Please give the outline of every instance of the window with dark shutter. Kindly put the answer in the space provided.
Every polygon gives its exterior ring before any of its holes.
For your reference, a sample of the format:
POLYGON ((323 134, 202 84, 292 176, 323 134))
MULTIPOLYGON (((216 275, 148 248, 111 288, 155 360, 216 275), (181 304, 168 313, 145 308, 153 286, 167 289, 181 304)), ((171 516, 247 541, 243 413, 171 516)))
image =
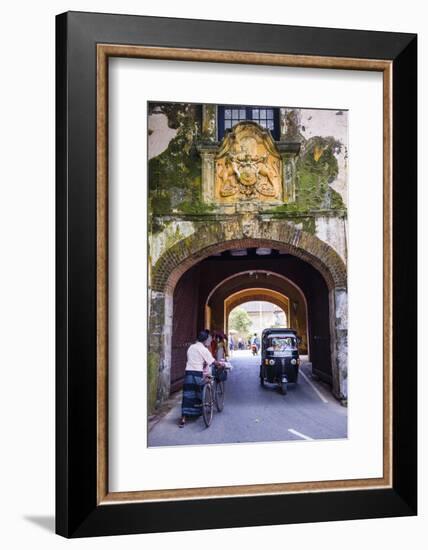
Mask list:
POLYGON ((238 123, 246 120, 256 122, 264 128, 269 130, 275 140, 279 140, 279 109, 274 107, 254 106, 228 105, 220 105, 218 108, 218 139, 221 140, 224 136, 225 132, 229 130, 238 123))

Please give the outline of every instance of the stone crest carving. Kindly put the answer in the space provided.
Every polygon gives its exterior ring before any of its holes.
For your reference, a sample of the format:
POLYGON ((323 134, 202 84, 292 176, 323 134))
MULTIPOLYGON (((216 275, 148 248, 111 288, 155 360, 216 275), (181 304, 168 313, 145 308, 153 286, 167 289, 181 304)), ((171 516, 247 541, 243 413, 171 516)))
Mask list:
POLYGON ((257 124, 253 122, 243 122, 236 125, 232 131, 225 136, 216 158, 215 189, 217 200, 227 202, 245 199, 252 199, 264 201, 276 201, 281 200, 281 191, 282 171, 281 159, 271 135, 257 124))

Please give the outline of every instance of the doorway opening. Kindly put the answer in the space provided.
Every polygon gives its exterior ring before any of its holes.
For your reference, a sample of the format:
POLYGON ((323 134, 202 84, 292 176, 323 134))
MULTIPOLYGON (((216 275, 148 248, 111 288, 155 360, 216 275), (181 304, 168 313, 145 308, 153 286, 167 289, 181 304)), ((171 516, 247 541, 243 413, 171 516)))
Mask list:
POLYGON ((228 338, 229 348, 232 350, 244 349, 249 347, 256 336, 259 343, 261 340, 262 333, 265 328, 274 328, 287 327, 288 307, 287 312, 280 306, 275 303, 268 301, 247 299, 249 300, 233 307, 230 312, 227 318, 227 328, 225 333, 228 338))
POLYGON ((187 348, 194 341, 198 331, 206 328, 212 331, 228 334, 231 313, 236 307, 253 302, 267 302, 283 312, 283 323, 296 331, 300 338, 300 354, 309 356, 314 371, 327 382, 332 383, 332 356, 331 339, 332 313, 328 287, 322 274, 308 262, 292 254, 274 249, 260 253, 257 248, 239 249, 232 248, 207 257, 195 263, 181 275, 174 288, 172 304, 171 357, 171 392, 181 389, 186 361, 187 348))

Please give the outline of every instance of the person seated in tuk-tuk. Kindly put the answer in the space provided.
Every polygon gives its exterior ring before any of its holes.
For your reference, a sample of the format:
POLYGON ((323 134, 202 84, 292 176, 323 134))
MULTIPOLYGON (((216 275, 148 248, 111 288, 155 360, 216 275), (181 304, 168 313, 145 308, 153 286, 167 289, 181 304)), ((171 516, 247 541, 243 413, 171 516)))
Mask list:
POLYGON ((282 341, 282 351, 287 350, 293 349, 292 339, 291 338, 287 338, 282 341))
POLYGON ((283 351, 295 349, 295 346, 292 338, 272 338, 271 341, 271 346, 267 347, 266 351, 275 352, 281 352, 283 351))

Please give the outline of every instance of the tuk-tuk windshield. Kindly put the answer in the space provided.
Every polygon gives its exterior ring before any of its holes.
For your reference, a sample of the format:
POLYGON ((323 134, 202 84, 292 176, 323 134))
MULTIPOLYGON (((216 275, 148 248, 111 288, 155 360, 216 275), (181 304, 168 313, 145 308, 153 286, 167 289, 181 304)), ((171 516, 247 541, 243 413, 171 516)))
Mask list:
POLYGON ((282 352, 292 350, 297 350, 297 341, 295 337, 283 335, 270 335, 267 339, 266 351, 273 352, 282 352))

